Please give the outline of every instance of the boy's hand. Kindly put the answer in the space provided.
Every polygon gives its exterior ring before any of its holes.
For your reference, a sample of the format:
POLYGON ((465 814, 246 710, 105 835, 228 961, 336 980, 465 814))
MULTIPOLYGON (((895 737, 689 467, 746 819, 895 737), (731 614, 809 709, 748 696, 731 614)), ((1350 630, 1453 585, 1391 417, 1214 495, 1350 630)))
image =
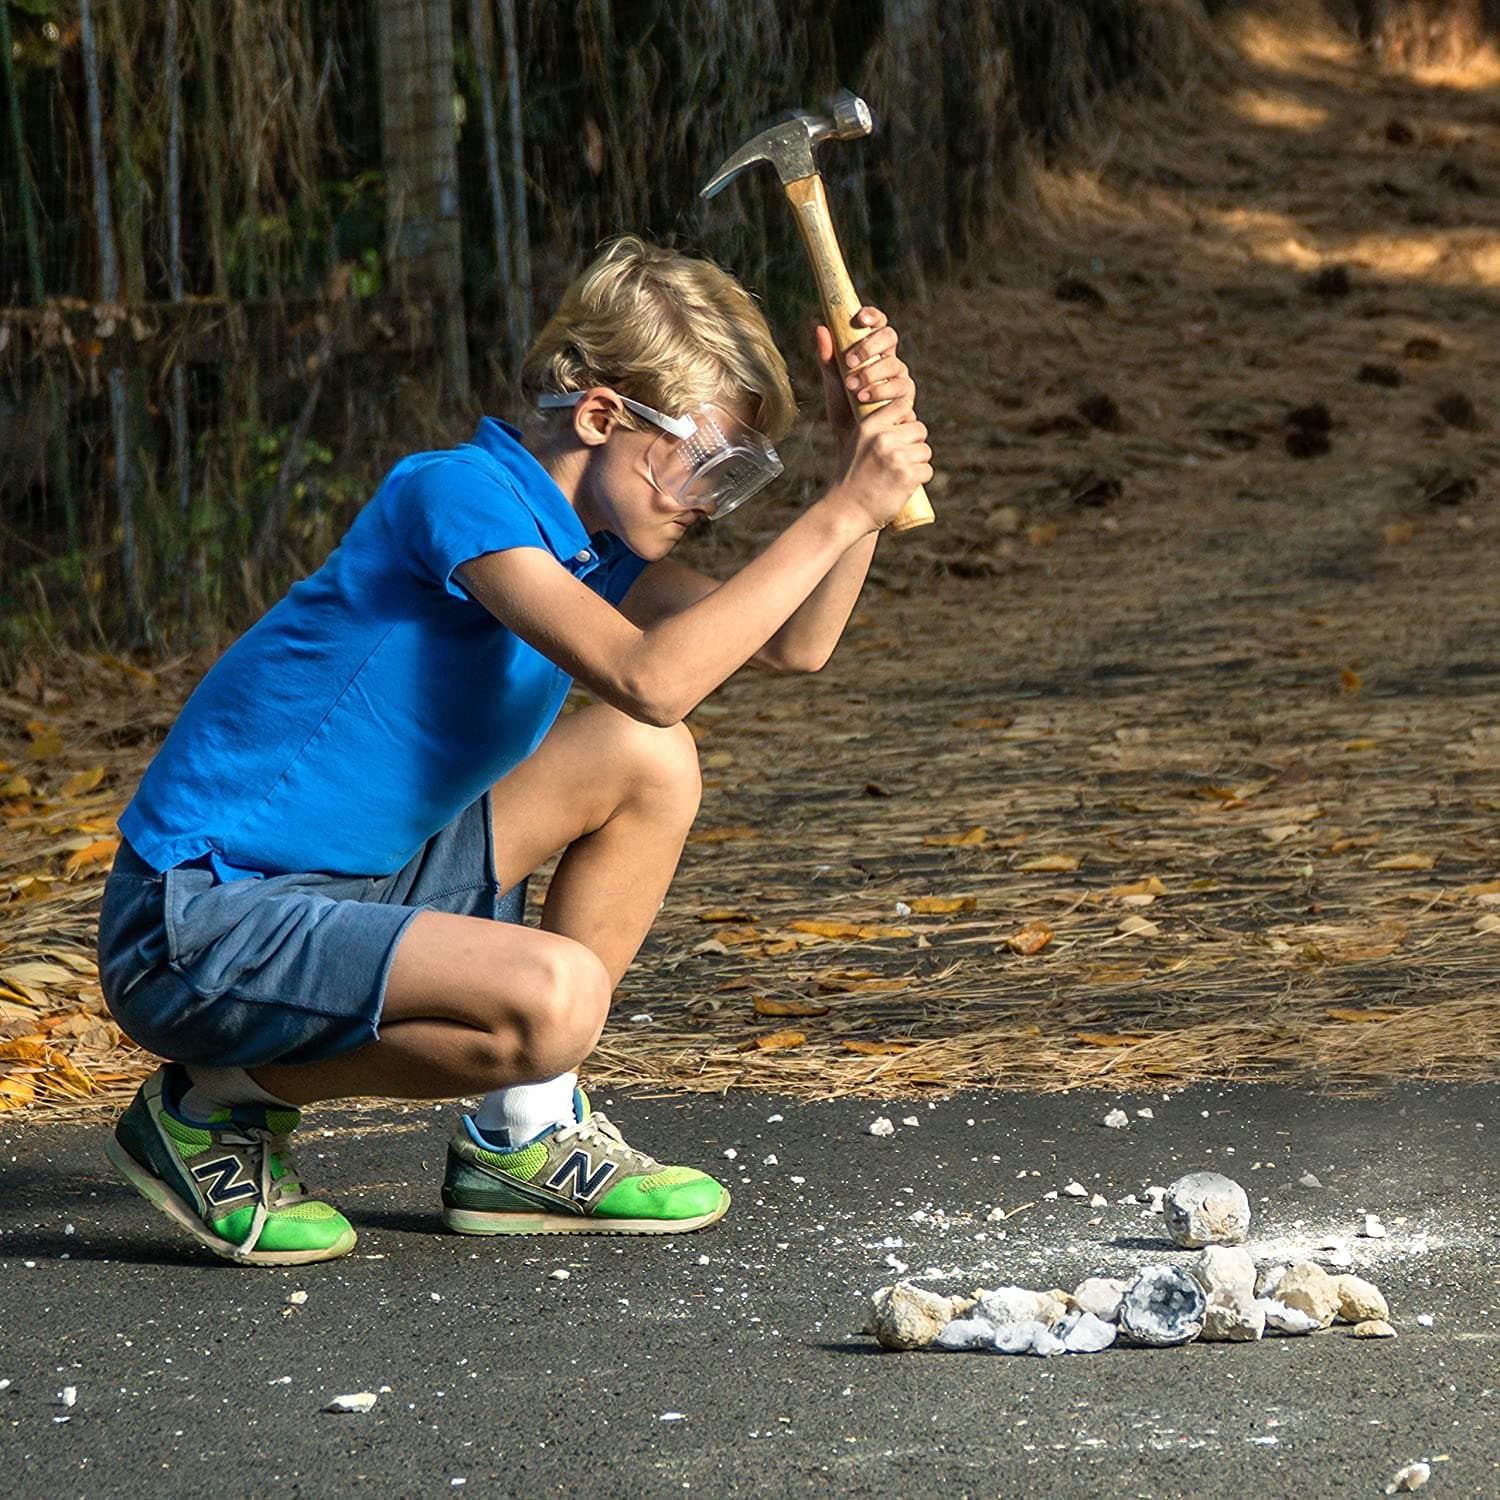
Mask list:
POLYGON ((835 487, 847 494, 878 528, 895 519, 917 487, 930 481, 933 473, 926 426, 915 418, 915 384, 906 365, 896 356, 897 334, 878 307, 862 307, 854 322, 870 330, 840 358, 828 329, 820 324, 816 331, 828 416, 838 442, 843 473, 835 487), (862 418, 857 417, 849 404, 851 396, 862 404, 887 403, 862 418))

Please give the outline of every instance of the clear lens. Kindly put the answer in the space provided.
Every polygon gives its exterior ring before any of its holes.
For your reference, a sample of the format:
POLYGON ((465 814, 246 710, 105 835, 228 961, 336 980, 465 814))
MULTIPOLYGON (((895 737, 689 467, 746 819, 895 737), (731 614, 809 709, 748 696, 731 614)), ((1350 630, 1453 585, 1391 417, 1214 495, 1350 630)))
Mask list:
POLYGON ((703 509, 713 520, 724 517, 758 492, 782 472, 783 466, 773 447, 755 430, 741 427, 716 407, 706 406, 691 414, 698 426, 692 436, 679 439, 664 433, 648 449, 647 462, 654 485, 686 508, 703 509))

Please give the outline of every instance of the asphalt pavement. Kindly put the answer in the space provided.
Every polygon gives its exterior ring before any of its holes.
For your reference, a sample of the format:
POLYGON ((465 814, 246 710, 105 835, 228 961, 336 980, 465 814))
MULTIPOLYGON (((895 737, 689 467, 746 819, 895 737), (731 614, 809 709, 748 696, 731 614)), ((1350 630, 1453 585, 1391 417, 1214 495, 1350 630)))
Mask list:
POLYGON ((707 1167, 733 1190, 734 1206, 716 1229, 674 1239, 471 1239, 442 1231, 437 1194, 454 1105, 310 1113, 299 1162, 356 1223, 359 1245, 341 1262, 288 1270, 242 1269, 215 1260, 111 1175, 101 1152, 104 1129, 6 1117, 0 1128, 0 1496, 394 1496, 944 1496, 1270 1497, 1378 1494, 1405 1463, 1428 1461, 1434 1500, 1500 1494, 1500 1088, 1410 1084, 1377 1099, 1342 1099, 1262 1086, 1199 1087, 1163 1096, 969 1094, 942 1101, 794 1103, 764 1096, 596 1099, 631 1140, 665 1159, 707 1167), (944 1292, 1015 1283, 1040 1289, 1188 1256, 1166 1241, 1161 1216, 1120 1200, 1197 1168, 1225 1171, 1245 1185, 1257 1216, 1250 1247, 1260 1262, 1294 1259, 1336 1239, 1390 1300, 1396 1340, 1354 1340, 1342 1325, 1312 1336, 1044 1358, 887 1353, 862 1333, 869 1293, 903 1274, 944 1292), (378 1398, 364 1415, 323 1412, 332 1397, 360 1391, 378 1398), (1384 1220, 1384 1240, 1358 1236, 1366 1211, 1384 1220), (1101 1124, 1117 1105, 1130 1117, 1123 1130, 1101 1124), (896 1125, 889 1138, 867 1133, 879 1115, 896 1125))

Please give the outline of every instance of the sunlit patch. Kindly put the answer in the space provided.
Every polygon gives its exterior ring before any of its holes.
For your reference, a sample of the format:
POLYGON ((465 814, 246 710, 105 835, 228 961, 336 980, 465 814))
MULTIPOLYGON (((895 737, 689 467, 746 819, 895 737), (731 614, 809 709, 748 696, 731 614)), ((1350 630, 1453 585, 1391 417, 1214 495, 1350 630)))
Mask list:
POLYGON ((1328 124, 1329 112, 1326 108, 1309 104, 1290 95, 1260 91, 1239 90, 1230 98, 1231 107, 1243 118, 1255 124, 1271 128, 1304 131, 1314 130, 1328 124))

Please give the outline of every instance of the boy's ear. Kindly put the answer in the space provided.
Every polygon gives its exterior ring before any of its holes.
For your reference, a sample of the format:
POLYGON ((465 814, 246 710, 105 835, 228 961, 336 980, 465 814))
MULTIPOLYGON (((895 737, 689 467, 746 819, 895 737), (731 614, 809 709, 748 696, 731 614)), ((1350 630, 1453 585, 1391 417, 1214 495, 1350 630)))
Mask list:
POLYGON ((605 386, 589 389, 574 409, 573 420, 575 434, 585 446, 601 446, 608 440, 619 421, 623 408, 618 396, 605 386))

